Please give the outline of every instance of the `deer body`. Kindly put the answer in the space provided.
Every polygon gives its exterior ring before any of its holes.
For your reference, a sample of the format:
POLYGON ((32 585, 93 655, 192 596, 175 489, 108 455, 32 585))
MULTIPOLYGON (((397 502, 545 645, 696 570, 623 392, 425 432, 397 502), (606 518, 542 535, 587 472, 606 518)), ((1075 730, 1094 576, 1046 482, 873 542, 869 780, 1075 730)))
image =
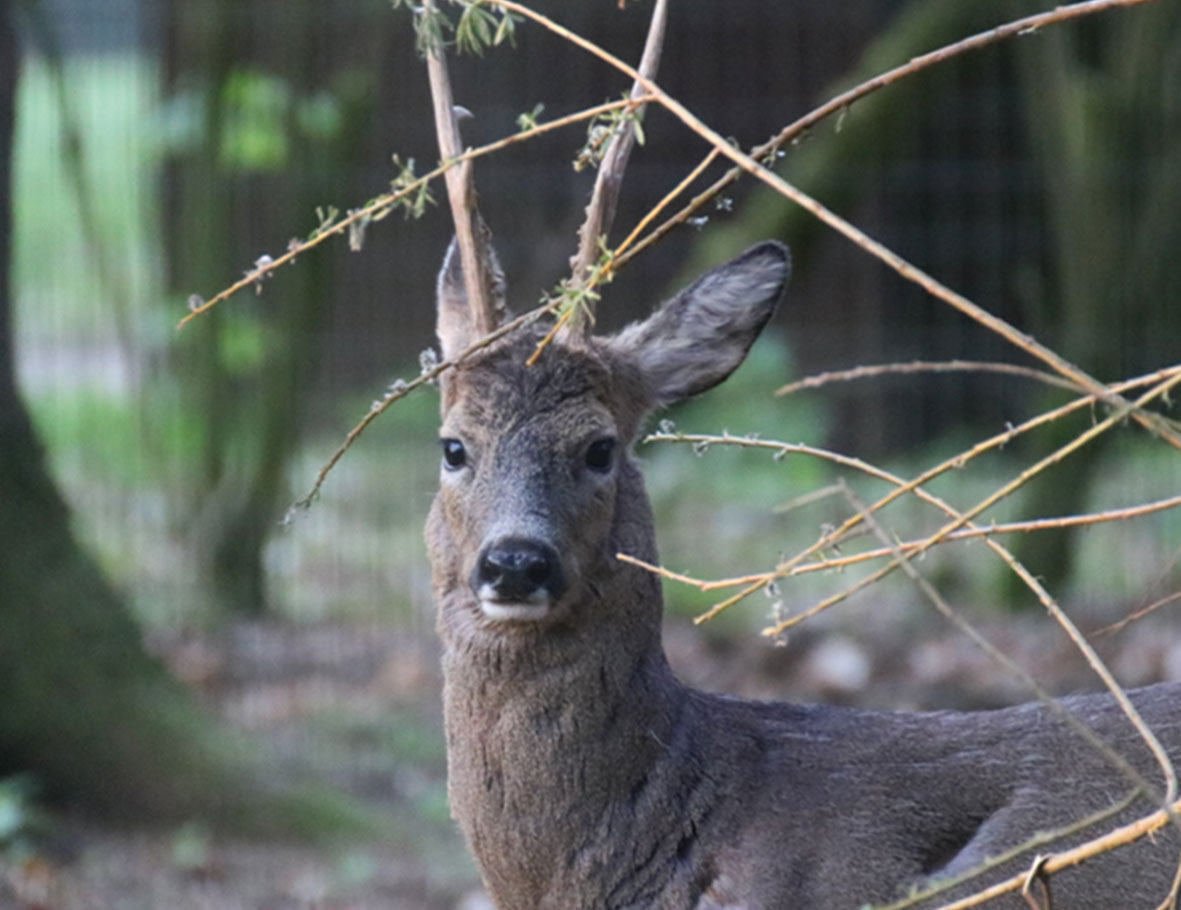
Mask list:
MULTIPOLYGON (((650 409, 710 388, 737 367, 769 317, 787 277, 786 249, 764 243, 706 276, 643 322, 609 338, 553 345, 532 368, 524 365, 539 336, 527 332, 461 364, 443 383, 443 472, 427 528, 443 653, 450 799, 494 902, 503 910, 622 908, 689 910, 844 910, 903 897, 913 885, 958 874, 1042 831, 1057 828, 1123 800, 1133 786, 1044 706, 1030 705, 995 712, 905 714, 745 701, 693 691, 674 678, 661 647, 661 593, 657 578, 614 557, 621 552, 656 561, 652 516, 639 471, 627 450, 650 409)), ((1052 877, 1053 907, 1092 910, 1158 907, 1170 887, 1181 850, 1181 837, 1171 830, 1052 877)), ((1158 786, 1160 770, 1112 698, 1087 695, 1066 702, 1158 786)), ((466 318, 462 274, 453 253, 440 275, 439 330, 445 356, 463 349, 476 337, 466 318)), ((1162 685, 1135 692, 1135 702, 1173 755, 1181 758, 1181 685, 1162 685)), ((1029 866, 1025 856, 990 873, 994 880, 1029 866)), ((1155 807, 1141 798, 1123 812, 1130 820, 1155 807)), ((1028 908, 1023 897, 1008 895, 987 906, 1028 908)), ((1112 826, 1111 820, 1073 836, 1078 843, 1112 826)))

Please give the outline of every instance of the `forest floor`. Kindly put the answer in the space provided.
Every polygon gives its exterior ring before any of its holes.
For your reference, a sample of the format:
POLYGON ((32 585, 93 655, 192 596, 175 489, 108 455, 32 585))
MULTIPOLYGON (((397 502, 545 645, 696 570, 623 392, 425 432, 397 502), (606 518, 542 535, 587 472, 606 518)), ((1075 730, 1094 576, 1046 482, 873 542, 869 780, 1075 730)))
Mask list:
MULTIPOLYGON (((490 906, 445 809, 445 762, 439 706, 440 679, 436 646, 428 628, 408 632, 371 624, 275 624, 247 624, 216 634, 188 634, 150 642, 167 662, 226 722, 262 743, 277 773, 294 775, 335 786, 393 823, 386 842, 330 846, 238 840, 214 834, 197 823, 163 831, 111 828, 78 818, 59 818, 25 850, 0 853, 0 908, 19 910, 358 910, 488 910, 490 906)), ((890 610, 865 611, 796 635, 783 647, 770 646, 756 634, 719 635, 675 619, 666 631, 666 648, 679 675, 698 687, 748 696, 900 708, 988 708, 1023 700, 1020 683, 1007 678, 970 642, 933 614, 890 610)), ((1056 693, 1097 688, 1094 679, 1064 636, 1041 616, 993 617, 983 628, 988 636, 1056 693)), ((1098 639, 1104 657, 1129 685, 1181 676, 1181 636, 1134 624, 1115 637, 1098 639)), ((1093 630, 1121 613, 1087 616, 1079 624, 1093 630)))

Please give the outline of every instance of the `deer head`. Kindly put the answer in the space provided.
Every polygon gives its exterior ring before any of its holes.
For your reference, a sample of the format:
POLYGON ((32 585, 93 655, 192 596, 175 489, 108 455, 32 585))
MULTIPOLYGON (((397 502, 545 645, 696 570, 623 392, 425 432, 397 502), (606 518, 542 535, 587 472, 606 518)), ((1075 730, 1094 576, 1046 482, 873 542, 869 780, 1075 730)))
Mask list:
MULTIPOLYGON (((613 558, 618 551, 654 559, 651 522, 642 484, 628 453, 643 416, 652 409, 708 389, 728 376, 740 363, 771 314, 790 270, 785 247, 767 242, 707 274, 644 321, 606 339, 589 336, 589 320, 572 321, 532 367, 525 363, 537 344, 537 332, 524 332, 480 355, 464 360, 442 380, 442 480, 427 529, 442 616, 478 629, 539 628, 576 625, 619 579, 654 595, 645 598, 658 613, 659 598, 650 575, 625 569, 613 558)), ((487 229, 477 211, 470 162, 462 159, 449 79, 442 50, 434 46, 427 56, 441 157, 460 163, 448 171, 448 196, 457 232, 439 275, 437 331, 445 359, 451 360, 506 320, 503 277, 487 229)), ((602 236, 608 233, 634 133, 634 122, 623 119, 604 154, 572 266, 572 285, 585 285, 602 236)), ((632 98, 642 96, 641 80, 654 78, 665 29, 668 0, 657 0, 632 98)), ((612 602, 635 599, 612 591, 612 602)))
MULTIPOLYGON (((443 379, 440 487, 427 529, 442 623, 499 634, 550 628, 575 628, 638 599, 619 587, 648 591, 652 584, 614 559, 619 551, 649 559, 655 557, 650 513, 630 447, 647 412, 704 391, 725 379, 740 364, 771 315, 789 274, 788 252, 780 243, 765 242, 710 272, 641 321, 610 337, 589 337, 549 346, 532 367, 525 364, 540 334, 526 332, 460 364, 443 379)), ((454 244, 439 275, 438 332, 445 358, 465 349, 480 333, 472 323, 461 269, 454 244)), ((659 612, 658 598, 644 620, 659 612)))

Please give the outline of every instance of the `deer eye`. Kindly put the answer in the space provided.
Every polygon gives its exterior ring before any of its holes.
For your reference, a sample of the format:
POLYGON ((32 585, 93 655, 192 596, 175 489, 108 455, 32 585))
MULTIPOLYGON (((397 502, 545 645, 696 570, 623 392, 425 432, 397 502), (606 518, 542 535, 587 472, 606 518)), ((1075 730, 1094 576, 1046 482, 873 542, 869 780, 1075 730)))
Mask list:
POLYGON ((457 470, 465 466, 467 459, 466 449, 461 441, 453 438, 441 439, 444 464, 448 470, 457 470))
POLYGON ((591 470, 600 473, 605 473, 611 469, 616 444, 616 440, 611 438, 604 438, 591 443, 585 454, 585 464, 591 470))

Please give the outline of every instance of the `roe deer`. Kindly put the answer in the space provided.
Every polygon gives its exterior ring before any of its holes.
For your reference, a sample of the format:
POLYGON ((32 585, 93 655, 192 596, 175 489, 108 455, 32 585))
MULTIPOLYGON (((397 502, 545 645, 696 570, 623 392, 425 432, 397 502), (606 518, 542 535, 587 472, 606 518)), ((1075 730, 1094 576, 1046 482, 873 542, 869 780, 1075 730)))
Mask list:
MULTIPOLYGON (((493 899, 501 910, 845 910, 901 897, 927 882, 948 881, 1032 837, 1110 808, 1118 813, 1079 829, 1053 847, 1077 843, 1159 806, 1159 765, 1112 696, 1081 696, 1061 702, 1137 768, 1118 771, 1055 711, 1041 703, 986 713, 905 714, 745 701, 693 691, 672 675, 661 645, 661 586, 656 576, 614 558, 620 552, 657 563, 651 510, 630 447, 647 413, 718 384, 739 365, 772 313, 790 271, 786 247, 765 242, 704 276, 645 320, 605 339, 587 335, 585 323, 564 330, 531 367, 525 363, 541 336, 537 330, 509 335, 441 376, 443 465, 427 531, 443 658, 450 801, 493 899)), ((439 277, 437 326, 444 356, 451 360, 504 320, 503 281, 476 206, 470 159, 463 158, 442 48, 433 46, 427 56, 437 128, 456 236, 439 277)), ((1181 854, 1181 836, 1172 824, 1155 835, 1040 880, 1028 900, 1011 893, 989 903, 993 908, 1053 907, 1057 910, 1177 910, 1168 897, 1181 854)), ((573 265, 573 286, 585 286, 609 228, 634 131, 634 118, 623 118, 604 153, 573 265)), ((1175 758, 1181 757, 1181 685, 1172 683, 1131 693, 1140 713, 1175 758)), ((632 98, 637 110, 656 71, 668 2, 657 0, 632 98)), ((1032 864, 1028 851, 915 906, 930 908, 1032 864)))
MULTIPOLYGON (((464 361, 442 379, 442 473, 427 531, 443 656, 450 801, 495 904, 503 910, 602 908, 845 910, 898 898, 917 884, 963 872, 1030 837, 1120 802, 1134 788, 1041 703, 982 713, 900 713, 747 701, 693 691, 673 676, 661 647, 661 585, 654 575, 616 560, 619 551, 656 563, 652 514, 630 446, 648 411, 713 387, 737 368, 772 312, 790 271, 786 248, 768 241, 714 270, 644 320, 611 337, 571 339, 548 346, 535 366, 524 365, 540 334, 526 331, 464 361)), ((1050 883, 1055 910, 1163 907, 1181 852, 1181 836, 1169 825, 1157 835, 1054 875, 1050 883)), ((1068 697, 1063 703, 1156 783, 1160 770, 1111 696, 1068 697)), ((439 279, 438 325, 444 356, 451 357, 476 340, 454 244, 439 279)), ((1132 692, 1134 703, 1174 756, 1181 755, 1181 685, 1167 684, 1132 692)), ((1030 866, 1029 853, 954 893, 1030 866)), ((1145 814, 1156 806, 1140 796, 1116 820, 1145 814)), ((1028 908, 1021 896, 1005 895, 987 906, 1028 908)), ((1053 847, 1085 840, 1107 829, 1093 825, 1053 847)))

